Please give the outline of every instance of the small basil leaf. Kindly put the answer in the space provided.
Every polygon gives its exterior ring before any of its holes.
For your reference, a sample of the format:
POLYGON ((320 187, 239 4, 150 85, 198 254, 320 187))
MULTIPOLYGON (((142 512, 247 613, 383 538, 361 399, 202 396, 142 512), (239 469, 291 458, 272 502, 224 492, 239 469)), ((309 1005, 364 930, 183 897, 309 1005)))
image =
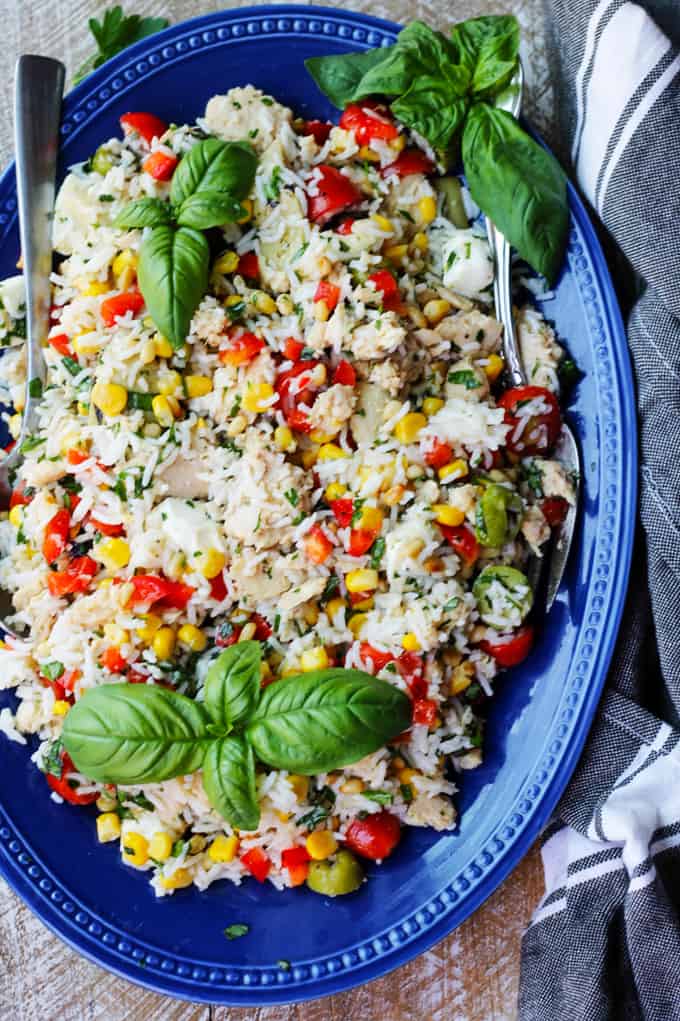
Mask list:
POLYGON ((149 312, 158 330, 167 337, 174 348, 179 348, 185 341, 193 315, 207 289, 209 266, 209 245, 204 235, 190 228, 182 227, 176 230, 169 226, 154 227, 149 237, 141 245, 138 269, 138 281, 149 312))
POLYGON ((474 200, 529 264, 553 284, 560 269, 566 244, 569 218, 565 175, 555 158, 529 137, 509 113, 480 102, 473 105, 466 119, 463 134, 463 162, 469 188, 474 200))
POLYGON ((158 782, 192 772, 200 767, 211 740, 206 731, 208 716, 200 705, 177 693, 158 686, 126 684, 110 684, 88 690, 73 706, 65 720, 62 736, 63 743, 77 768, 93 780, 106 783, 127 784, 158 782))
POLYGON ((177 213, 177 221, 179 225, 203 230, 237 221, 244 213, 244 209, 240 202, 227 193, 213 190, 201 190, 185 198, 177 213))
POLYGON ((519 50, 520 33, 517 19, 512 15, 491 15, 467 20, 453 27, 451 34, 452 41, 457 53, 457 60, 468 68, 472 76, 471 89, 474 94, 494 94, 506 86, 516 69, 519 50))
POLYGON ((458 94, 449 81, 429 76, 423 76, 416 80, 407 92, 391 104, 391 110, 398 119, 408 127, 422 135, 439 154, 445 154, 450 148, 455 136, 462 124, 468 109, 468 100, 458 94))
POLYGON ((304 774, 327 772, 348 765, 375 751, 411 724, 411 704, 409 698, 394 686, 357 670, 333 668, 283 679, 265 689, 258 707, 245 732, 260 759, 268 765, 304 774))
POLYGON ((260 643, 256 641, 244 641, 235 644, 223 651, 212 663, 207 673, 204 691, 204 704, 213 719, 221 725, 237 726, 245 722, 252 714, 258 702, 260 690, 260 664, 262 656, 260 643))
POLYGON ((367 51, 347 54, 308 58, 305 62, 305 66, 319 88, 337 108, 341 109, 367 93, 361 91, 361 81, 371 69, 383 63, 394 47, 375 48, 367 51))
POLYGON ((177 208, 191 195, 199 191, 214 191, 227 192, 235 200, 246 198, 251 189, 254 181, 257 158, 250 144, 238 142, 226 142, 211 137, 198 143, 182 158, 172 178, 171 193, 172 204, 177 208))
POLYGON ((121 228, 141 228, 169 224, 172 219, 172 212, 168 203, 155 198, 144 198, 128 204, 119 214, 114 221, 114 226, 121 228))
POLYGON ((253 749, 242 736, 229 736, 212 743, 203 763, 203 785, 211 806, 235 828, 247 831, 257 830, 260 818, 255 779, 255 771, 253 749))

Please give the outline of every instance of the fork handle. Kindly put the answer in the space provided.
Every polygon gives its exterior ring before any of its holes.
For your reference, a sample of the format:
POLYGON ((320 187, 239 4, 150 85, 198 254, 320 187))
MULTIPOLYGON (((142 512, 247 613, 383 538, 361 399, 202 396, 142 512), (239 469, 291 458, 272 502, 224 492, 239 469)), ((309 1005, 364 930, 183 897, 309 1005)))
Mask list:
POLYGON ((527 383, 514 324, 511 290, 511 250, 509 242, 487 216, 486 221, 487 234, 495 266, 494 287, 494 298, 496 309, 496 316, 503 324, 503 350, 506 366, 506 375, 512 386, 521 386, 527 383))
POLYGON ((26 296, 27 350, 27 390, 20 442, 35 429, 36 408, 40 398, 31 396, 31 381, 37 380, 44 384, 46 370, 43 349, 49 331, 50 277, 52 262, 52 219, 55 194, 60 115, 65 76, 64 64, 50 58, 34 55, 22 55, 17 62, 15 81, 15 133, 16 169, 21 246, 26 296))

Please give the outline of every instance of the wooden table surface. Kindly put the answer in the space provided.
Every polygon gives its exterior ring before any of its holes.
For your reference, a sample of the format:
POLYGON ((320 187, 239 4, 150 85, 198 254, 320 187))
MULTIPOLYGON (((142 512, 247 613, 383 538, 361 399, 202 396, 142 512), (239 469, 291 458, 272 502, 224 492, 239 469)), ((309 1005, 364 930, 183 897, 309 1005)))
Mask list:
MULTIPOLYGON (((78 956, 51 934, 0 879, 0 1017, 5 1021, 221 1021, 512 1021, 516 1016, 521 934, 543 890, 542 870, 536 848, 474 916, 432 950, 388 976, 347 993, 301 1005, 260 1009, 240 1009, 194 1005, 153 994, 107 973, 78 956)), ((27 51, 59 57, 71 72, 92 50, 86 27, 87 18, 100 13, 108 4, 95 0, 0 0, 0 17, 5 44, 0 49, 0 165, 5 166, 11 155, 13 64, 18 55, 27 51)), ((519 17, 523 33, 523 57, 528 80, 528 112, 538 127, 550 134, 553 127, 551 89, 543 53, 543 14, 540 0, 461 0, 448 6, 440 0, 334 0, 339 5, 402 21, 418 17, 442 29, 448 22, 482 14, 512 11, 519 17)), ((192 16, 243 4, 207 0, 123 0, 127 12, 164 14, 174 23, 192 16)))

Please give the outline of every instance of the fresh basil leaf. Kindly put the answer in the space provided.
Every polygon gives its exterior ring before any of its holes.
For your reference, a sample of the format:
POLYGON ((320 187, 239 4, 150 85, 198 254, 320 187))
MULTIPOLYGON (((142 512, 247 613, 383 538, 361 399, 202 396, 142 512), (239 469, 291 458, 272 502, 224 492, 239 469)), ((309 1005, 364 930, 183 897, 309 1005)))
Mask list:
POLYGON ((241 142, 227 142, 214 138, 208 138, 198 143, 183 157, 173 175, 171 189, 171 202, 179 209, 187 198, 199 191, 226 192, 235 200, 242 199, 248 195, 253 185, 257 163, 255 152, 249 144, 241 142))
POLYGON ((205 707, 215 721, 221 725, 237 726, 243 724, 252 714, 257 704, 260 691, 260 664, 262 656, 260 643, 256 641, 242 641, 224 650, 212 663, 207 673, 204 691, 204 701, 205 707))
POLYGON ((127 684, 106 685, 90 689, 75 703, 65 720, 62 736, 64 746, 78 769, 94 780, 106 783, 127 784, 158 782, 192 772, 200 767, 211 740, 206 730, 209 719, 201 706, 182 695, 159 686, 127 684))
POLYGON ((304 774, 327 772, 354 762, 375 751, 411 724, 411 703, 407 696, 392 685, 357 670, 333 668, 283 679, 265 689, 256 710, 247 727, 246 733, 260 759, 268 765, 304 774))
POLYGON ((229 941, 243 936, 249 932, 250 926, 243 923, 235 923, 228 926, 224 929, 224 935, 229 941))
POLYGON ((177 213, 177 221, 179 225, 203 230, 237 221, 244 213, 244 209, 240 202, 227 193, 213 190, 201 190, 185 198, 177 213))
POLYGON ((473 105, 466 119, 463 134, 463 159, 465 172, 472 197, 527 262, 551 283, 555 281, 561 265, 566 244, 569 217, 565 174, 555 158, 528 136, 509 113, 482 102, 473 105))
POLYGON ((395 44, 386 60, 366 75, 361 84, 369 91, 363 94, 403 95, 421 77, 438 79, 447 84, 449 94, 459 97, 465 96, 470 80, 470 70, 458 63, 455 47, 447 37, 417 19, 401 31, 395 44))
POLYGON ((452 41, 457 53, 457 61, 466 66, 472 75, 471 90, 474 94, 495 94, 507 85, 516 69, 519 50, 520 33, 517 19, 512 15, 491 15, 467 20, 454 26, 451 33, 452 41))
POLYGON ((74 76, 73 83, 74 87, 93 70, 119 52, 131 45, 167 27, 169 23, 167 19, 160 17, 144 17, 136 14, 125 16, 121 6, 117 5, 104 12, 101 22, 94 18, 89 19, 88 26, 97 44, 98 51, 87 59, 74 76))
POLYGON ((211 806, 236 829, 249 831, 257 829, 261 817, 257 797, 253 749, 242 736, 230 735, 212 743, 203 762, 203 785, 211 806))
POLYGON ((148 198, 137 200, 128 204, 118 215, 114 222, 114 227, 125 228, 143 228, 169 224, 172 220, 172 212, 168 203, 156 198, 148 198))
POLYGON ((391 804, 395 796, 390 792, 383 790, 364 790, 361 795, 368 799, 383 805, 391 804))
POLYGON ((416 80, 405 94, 391 104, 391 110, 398 119, 408 127, 422 135, 439 154, 445 154, 450 148, 454 139, 462 124, 468 109, 467 97, 459 95, 456 88, 449 80, 432 76, 423 75, 416 80))
POLYGON ((384 62, 394 47, 382 47, 355 53, 308 58, 305 62, 305 66, 319 88, 337 108, 341 109, 361 96, 368 94, 361 91, 361 81, 370 70, 384 62))
POLYGON ((175 229, 169 226, 155 227, 141 245, 138 267, 138 282, 149 312, 158 330, 168 338, 174 349, 178 349, 185 341, 193 315, 207 289, 210 257, 208 242, 202 233, 186 227, 175 229))

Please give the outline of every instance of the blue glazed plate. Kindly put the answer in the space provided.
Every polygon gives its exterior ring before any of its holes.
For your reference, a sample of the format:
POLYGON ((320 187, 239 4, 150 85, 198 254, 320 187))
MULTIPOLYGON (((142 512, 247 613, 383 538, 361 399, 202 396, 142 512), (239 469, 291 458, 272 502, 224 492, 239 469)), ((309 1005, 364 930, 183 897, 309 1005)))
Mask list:
MULTIPOLYGON (((445 835, 411 829, 383 868, 369 868, 369 881, 358 893, 332 902, 303 889, 280 893, 247 880, 242 887, 217 883, 205 894, 189 889, 157 902, 145 877, 119 864, 117 847, 97 845, 91 811, 52 804, 43 776, 28 762, 27 748, 4 741, 0 777, 0 868, 6 879, 43 921, 79 952, 122 976, 159 991, 187 999, 238 1005, 268 1004, 315 998, 375 978, 427 949, 457 926, 488 897, 526 852, 548 818, 576 763, 602 688, 623 607, 635 519, 636 438, 632 382, 622 324, 602 252, 580 199, 570 188, 572 220, 566 264, 554 296, 542 306, 584 373, 568 411, 580 442, 584 471, 580 526, 565 583, 530 659, 500 682, 487 729, 485 765, 463 776, 459 830, 445 835), (235 921, 250 925, 250 935, 230 943, 222 930, 235 921)), ((302 58, 394 42, 399 26, 367 16, 315 7, 279 5, 221 12, 183 23, 131 48, 93 74, 66 99, 62 132, 62 167, 87 158, 103 140, 118 132, 118 116, 129 110, 148 110, 177 123, 194 120, 214 93, 251 81, 306 116, 325 117, 334 113, 304 71, 302 58)), ((14 172, 9 169, 0 182, 0 277, 13 274, 18 252, 14 172)))

